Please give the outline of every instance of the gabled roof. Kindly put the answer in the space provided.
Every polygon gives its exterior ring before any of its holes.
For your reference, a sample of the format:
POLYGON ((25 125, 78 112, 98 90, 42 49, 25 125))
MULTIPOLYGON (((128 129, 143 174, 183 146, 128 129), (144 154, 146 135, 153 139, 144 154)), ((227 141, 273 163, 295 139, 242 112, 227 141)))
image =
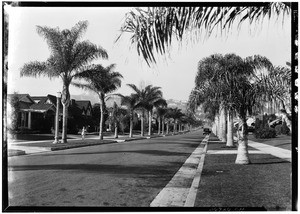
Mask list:
POLYGON ((92 107, 91 104, 92 103, 88 100, 75 100, 75 102, 78 108, 82 109, 81 110, 85 109, 84 110, 88 109, 89 106, 92 107))
POLYGON ((9 100, 11 98, 14 96, 17 96, 19 100, 19 101, 29 103, 34 103, 34 101, 29 94, 9 94, 7 95, 9 100))
POLYGON ((45 112, 49 110, 54 110, 54 106, 55 105, 51 104, 37 103, 30 106, 30 108, 31 110, 35 110, 43 112, 45 112))

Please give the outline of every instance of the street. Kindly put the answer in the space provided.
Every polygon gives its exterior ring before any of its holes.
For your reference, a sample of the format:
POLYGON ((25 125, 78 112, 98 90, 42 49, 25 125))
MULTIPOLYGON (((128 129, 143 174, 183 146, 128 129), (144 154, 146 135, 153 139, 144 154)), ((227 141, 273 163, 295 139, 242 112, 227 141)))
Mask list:
POLYGON ((86 147, 66 150, 14 157, 9 158, 9 164, 8 168, 9 172, 9 206, 85 206, 100 207, 104 206, 111 207, 148 207, 161 190, 164 188, 203 139, 202 131, 198 131, 186 134, 120 143, 86 147))

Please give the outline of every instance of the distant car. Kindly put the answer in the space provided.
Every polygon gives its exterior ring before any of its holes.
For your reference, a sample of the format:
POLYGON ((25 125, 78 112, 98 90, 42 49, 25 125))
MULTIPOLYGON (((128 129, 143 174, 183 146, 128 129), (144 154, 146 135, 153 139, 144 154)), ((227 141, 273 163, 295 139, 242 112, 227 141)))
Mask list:
POLYGON ((206 135, 211 133, 211 130, 208 128, 204 128, 203 131, 203 135, 206 135))

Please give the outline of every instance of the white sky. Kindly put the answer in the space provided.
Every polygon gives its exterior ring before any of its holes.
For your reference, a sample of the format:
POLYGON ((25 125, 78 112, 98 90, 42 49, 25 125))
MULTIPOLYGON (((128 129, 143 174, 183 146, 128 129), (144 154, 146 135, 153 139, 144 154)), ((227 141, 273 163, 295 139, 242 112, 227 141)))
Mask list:
MULTIPOLYGON (((32 61, 45 61, 49 56, 49 52, 48 47, 44 39, 37 34, 36 29, 37 25, 53 27, 59 27, 60 29, 71 28, 80 20, 89 20, 89 25, 86 33, 83 37, 83 40, 88 40, 106 49, 109 55, 109 60, 97 60, 96 62, 106 65, 113 63, 117 64, 117 71, 121 73, 124 77, 121 88, 117 92, 126 95, 132 93, 126 84, 131 83, 139 85, 141 81, 157 86, 162 87, 165 99, 187 100, 191 90, 194 85, 194 80, 197 70, 197 62, 203 58, 215 53, 235 53, 243 57, 259 54, 268 57, 274 65, 283 65, 290 60, 291 34, 290 18, 287 18, 283 26, 280 20, 276 22, 265 23, 262 28, 257 30, 261 33, 250 33, 247 25, 238 34, 234 29, 231 35, 226 39, 223 37, 212 37, 207 40, 195 44, 183 45, 181 49, 176 48, 170 53, 171 58, 166 64, 163 60, 154 68, 150 69, 142 59, 138 58, 135 48, 129 49, 129 40, 125 36, 119 43, 114 44, 125 14, 131 8, 102 8, 98 7, 94 8, 38 8, 14 7, 9 9, 9 54, 8 93, 12 93, 16 91, 19 93, 27 93, 33 96, 44 96, 48 94, 55 94, 62 89, 62 82, 58 79, 49 80, 48 78, 32 78, 26 77, 20 78, 20 69, 24 63, 32 61)), ((88 92, 82 90, 71 86, 70 91, 71 95, 87 94, 88 92)))

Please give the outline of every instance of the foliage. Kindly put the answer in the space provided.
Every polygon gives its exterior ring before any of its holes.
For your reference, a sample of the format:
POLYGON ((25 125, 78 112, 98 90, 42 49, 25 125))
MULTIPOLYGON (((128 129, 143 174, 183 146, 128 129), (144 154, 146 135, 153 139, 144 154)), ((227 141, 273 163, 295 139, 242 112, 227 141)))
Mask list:
POLYGON ((18 127, 18 116, 20 112, 20 104, 18 95, 15 91, 14 93, 9 99, 8 98, 11 109, 11 115, 9 115, 9 117, 11 120, 11 124, 9 128, 12 130, 10 131, 17 131, 18 127))
POLYGON ((281 134, 288 135, 290 134, 290 130, 287 125, 285 121, 284 121, 281 126, 281 134))
POLYGON ((276 136, 276 130, 274 128, 266 127, 261 126, 260 128, 255 130, 254 134, 255 138, 259 138, 263 139, 268 138, 275 138, 276 136))
POLYGON ((156 53, 162 55, 166 53, 175 38, 181 42, 186 34, 190 33, 190 36, 198 38, 203 32, 206 36, 210 36, 215 29, 216 33, 220 29, 221 34, 227 32, 233 27, 236 22, 240 28, 242 23, 249 21, 252 24, 258 24, 266 18, 284 16, 290 14, 290 3, 268 2, 253 6, 223 7, 149 7, 146 9, 136 8, 126 14, 125 20, 121 28, 121 33, 117 40, 121 37, 123 33, 129 33, 131 36, 131 43, 134 44, 139 55, 141 55, 150 67, 150 63, 156 63, 156 53))
POLYGON ((33 77, 44 76, 51 78, 55 78, 59 77, 63 80, 62 98, 61 100, 64 106, 63 117, 63 140, 66 141, 67 137, 67 107, 70 103, 70 98, 69 85, 71 84, 74 77, 79 75, 94 59, 101 58, 107 59, 108 57, 107 52, 101 47, 94 44, 87 40, 83 41, 79 41, 87 29, 88 23, 87 21, 80 21, 73 27, 69 31, 69 29, 60 30, 58 27, 56 28, 37 26, 37 33, 45 39, 48 45, 50 52, 50 57, 45 61, 40 62, 36 61, 25 63, 21 69, 20 75, 33 77))

